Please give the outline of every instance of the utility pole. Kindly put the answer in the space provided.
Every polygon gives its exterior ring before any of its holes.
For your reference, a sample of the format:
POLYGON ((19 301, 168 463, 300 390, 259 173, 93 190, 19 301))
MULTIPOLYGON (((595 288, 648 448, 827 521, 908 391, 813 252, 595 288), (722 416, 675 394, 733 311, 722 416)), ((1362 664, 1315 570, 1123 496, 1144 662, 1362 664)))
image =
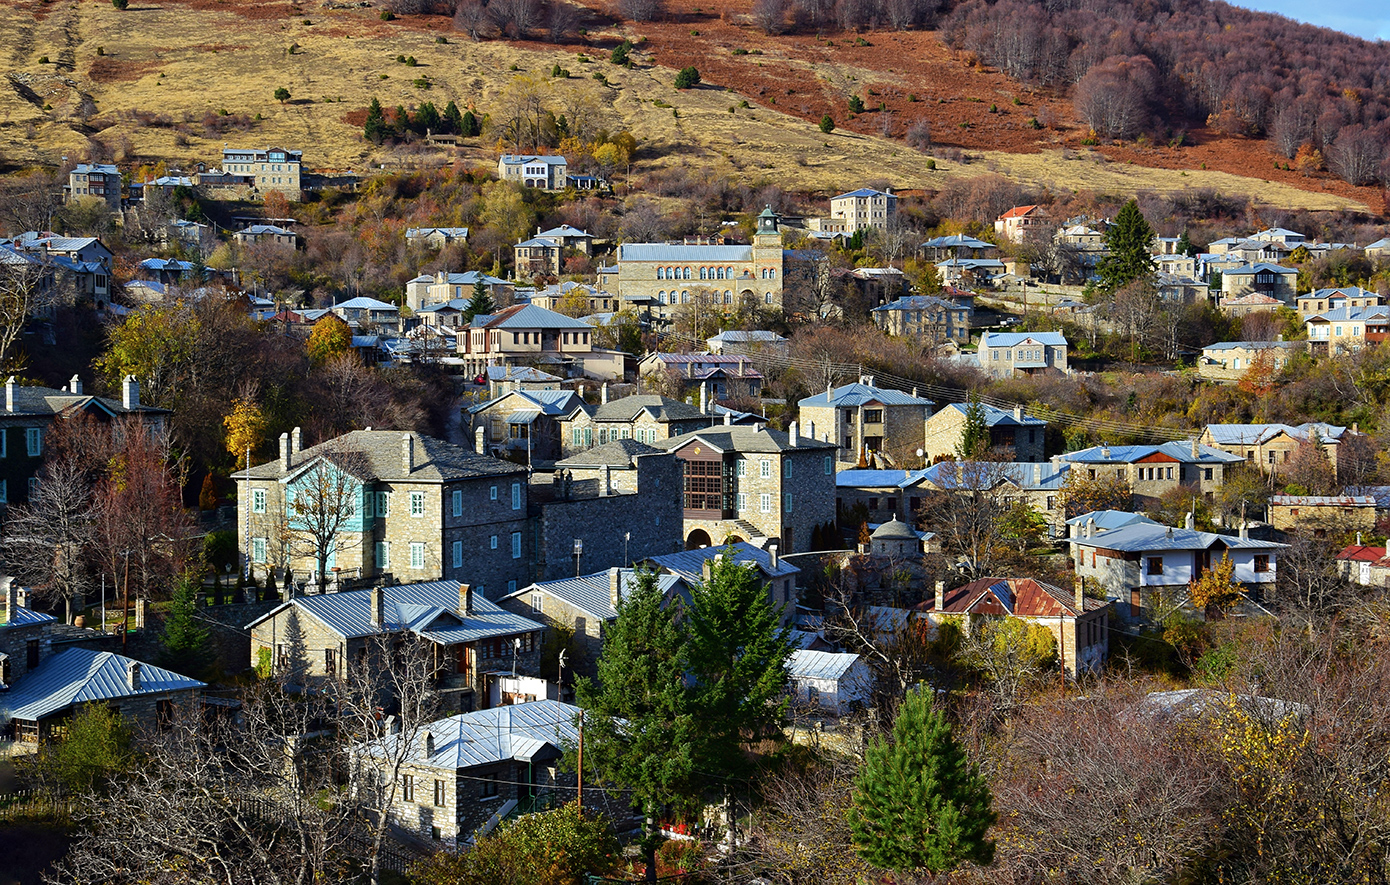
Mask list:
POLYGON ((581 818, 583 813, 583 746, 584 724, 584 711, 581 709, 579 713, 579 724, 578 754, 577 777, 578 782, 577 797, 577 805, 581 818))
POLYGON ((129 629, 129 557, 130 551, 128 550, 123 553, 125 558, 124 571, 123 610, 121 643, 123 656, 127 649, 129 629))

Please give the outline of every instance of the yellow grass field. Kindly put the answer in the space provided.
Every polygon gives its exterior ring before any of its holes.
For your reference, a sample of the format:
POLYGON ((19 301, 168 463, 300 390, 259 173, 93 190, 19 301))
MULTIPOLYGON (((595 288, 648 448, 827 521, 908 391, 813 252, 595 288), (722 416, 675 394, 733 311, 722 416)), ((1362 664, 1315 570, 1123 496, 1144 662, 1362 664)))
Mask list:
MULTIPOLYGON (((166 160, 171 167, 216 166, 223 144, 300 148, 310 169, 358 169, 399 159, 369 144, 342 118, 377 96, 386 107, 431 101, 442 110, 449 100, 488 113, 517 73, 547 75, 558 62, 574 76, 551 83, 557 111, 567 90, 589 90, 610 117, 610 128, 631 130, 655 164, 681 164, 790 188, 832 193, 882 179, 899 189, 938 187, 949 179, 997 172, 1026 183, 1071 190, 1175 192, 1190 188, 1211 188, 1287 208, 1365 209, 1351 200, 1248 177, 1197 170, 1183 172, 1110 162, 1090 151, 1049 150, 1031 154, 970 151, 971 163, 938 160, 936 171, 926 170, 925 156, 897 142, 837 130, 827 136, 809 123, 758 105, 738 109, 741 96, 711 83, 685 92, 673 89, 673 70, 643 62, 629 71, 608 63, 606 49, 470 41, 449 31, 447 44, 436 43, 436 32, 380 23, 374 9, 332 10, 286 3, 274 18, 251 18, 218 8, 202 9, 136 1, 124 12, 96 0, 55 3, 0 3, 5 82, 0 90, 0 160, 11 167, 86 157, 89 137, 76 130, 85 115, 89 129, 124 163, 166 160), (222 112, 260 118, 248 131, 207 134, 201 124, 204 114, 222 112), (137 111, 188 124, 182 134, 169 125, 141 124, 137 111), (293 96, 282 106, 272 94, 283 85, 293 96), (417 68, 397 63, 397 55, 415 56, 417 68), (428 90, 411 84, 419 77, 429 78, 428 90), (608 87, 593 79, 596 70, 608 77, 608 87)), ((761 62, 806 67, 805 76, 835 82, 881 76, 838 66, 820 71, 773 53, 761 62)), ((480 166, 496 164, 486 136, 463 155, 480 166)))

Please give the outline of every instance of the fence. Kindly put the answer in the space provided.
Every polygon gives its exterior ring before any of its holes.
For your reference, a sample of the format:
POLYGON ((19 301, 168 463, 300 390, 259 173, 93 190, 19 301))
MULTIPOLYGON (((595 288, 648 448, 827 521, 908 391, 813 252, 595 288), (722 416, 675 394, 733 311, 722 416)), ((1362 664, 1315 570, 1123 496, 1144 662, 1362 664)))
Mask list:
POLYGON ((48 791, 40 790, 22 790, 0 795, 0 821, 12 821, 22 819, 45 818, 69 818, 73 813, 77 804, 71 798, 48 791))

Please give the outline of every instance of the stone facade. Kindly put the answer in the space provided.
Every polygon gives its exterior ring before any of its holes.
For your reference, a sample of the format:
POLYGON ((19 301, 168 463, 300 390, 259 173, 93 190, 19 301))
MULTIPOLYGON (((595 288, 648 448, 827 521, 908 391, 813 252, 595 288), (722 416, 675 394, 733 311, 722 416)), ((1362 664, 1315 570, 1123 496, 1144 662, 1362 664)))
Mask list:
POLYGON ((854 461, 862 450, 867 453, 885 453, 898 464, 917 463, 916 451, 922 447, 925 422, 935 403, 930 400, 900 391, 875 387, 873 377, 862 377, 858 383, 842 386, 801 400, 798 404, 798 419, 807 436, 837 444, 839 460, 854 461))
POLYGON ((559 422, 559 441, 562 458, 570 458, 590 449, 618 440, 631 439, 651 446, 676 436, 714 425, 717 419, 708 409, 708 401, 703 409, 665 396, 649 395, 631 396, 609 402, 605 384, 603 385, 600 404, 573 411, 559 422))
POLYGON ((222 158, 223 172, 238 176, 250 177, 253 186, 258 192, 278 191, 292 201, 302 200, 301 178, 302 152, 273 147, 266 149, 236 149, 224 148, 222 158))
POLYGON ((1376 506, 1375 497, 1344 495, 1330 497, 1308 496, 1273 496, 1269 504, 1269 522, 1274 528, 1287 532, 1304 531, 1324 536, 1330 530, 1335 533, 1364 532, 1371 533, 1376 523, 1376 506))
POLYGON ((852 234, 862 230, 887 230, 896 220, 897 196, 889 192, 865 188, 830 198, 830 219, 841 220, 844 232, 852 234))
POLYGON ((1239 381, 1259 362, 1262 368, 1273 374, 1281 371, 1293 355, 1306 347, 1306 342, 1276 342, 1237 341, 1233 342, 1220 342, 1203 348, 1202 356, 1197 368, 1199 376, 1213 380, 1239 381))
POLYGON ((1022 333, 999 333, 987 332, 982 335, 978 348, 979 361, 984 371, 992 376, 1003 378, 1052 372, 1069 373, 1068 360, 1068 344, 1062 333, 1052 332, 1022 333))
MULTIPOLYGON (((1017 406, 1011 411, 981 404, 989 434, 989 448, 1010 448, 1014 454, 1013 460, 1020 462, 1043 461, 1045 456, 1046 421, 1025 414, 1022 406, 1017 406)), ((928 463, 942 456, 955 456, 966 421, 966 406, 962 404, 949 404, 926 420, 923 445, 924 457, 928 463)))

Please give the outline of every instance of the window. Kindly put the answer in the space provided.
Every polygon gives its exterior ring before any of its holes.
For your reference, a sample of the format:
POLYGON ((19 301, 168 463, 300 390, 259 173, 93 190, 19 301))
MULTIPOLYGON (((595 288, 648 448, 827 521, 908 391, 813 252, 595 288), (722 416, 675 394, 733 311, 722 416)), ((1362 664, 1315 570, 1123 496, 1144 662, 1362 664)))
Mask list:
POLYGON ((252 513, 266 513, 266 492, 262 489, 256 489, 252 491, 252 513))
POLYGON ((1163 575, 1163 562, 1162 557, 1148 557, 1146 574, 1151 575, 1163 575))
POLYGON ((409 546, 410 556, 410 568, 419 570, 425 568, 425 544, 421 542, 411 542, 409 546))
POLYGON ((744 477, 746 474, 746 459, 739 459, 736 463, 736 477, 744 477))
POLYGON ((494 501, 498 500, 498 486, 490 486, 490 500, 494 501))
POLYGON ((457 489, 452 491, 452 515, 455 517, 462 517, 462 491, 457 489))
POLYGON ((879 409, 871 409, 865 411, 864 423, 883 423, 883 410, 879 409))
POLYGON ((792 462, 788 460, 784 462, 784 470, 783 472, 784 478, 790 479, 792 475, 792 462))
POLYGON ((1204 468, 1204 479, 1207 481, 1211 481, 1213 478, 1213 468, 1204 468))
POLYGON ((378 517, 388 517, 390 508, 390 492, 377 492, 375 495, 375 515, 378 517))
POLYGON ((736 497, 737 498, 736 503, 737 510, 742 511, 747 510, 747 495, 743 493, 738 493, 736 497))
POLYGON ((410 802, 414 802, 414 790, 413 775, 409 774, 403 774, 401 783, 402 797, 403 801, 410 802))
POLYGON ((520 510, 522 507, 521 483, 513 483, 511 488, 512 502, 512 510, 520 510))
POLYGON ((29 457, 36 457, 41 455, 42 447, 42 430, 39 428, 25 428, 26 446, 26 452, 29 457))
POLYGON ((771 460, 760 460, 760 478, 770 478, 772 475, 771 460))
POLYGON ((413 517, 423 517, 425 514, 425 494, 422 492, 410 492, 410 515, 413 517))
POLYGON ((788 492, 789 493, 784 493, 784 497, 783 508, 784 512, 792 512, 792 494, 788 492))
POLYGON ((452 544, 452 567, 456 569, 462 568, 463 562, 463 546, 462 541, 454 541, 452 544))
POLYGON ((337 673, 336 660, 336 649, 332 648, 324 648, 324 665, 326 674, 332 675, 337 673))
POLYGON ((256 563, 265 563, 267 556, 267 542, 265 538, 259 537, 254 537, 251 544, 252 548, 251 553, 252 561, 256 563))
POLYGON ((764 513, 768 513, 772 512, 772 495, 769 493, 762 493, 760 496, 760 511, 764 513))
POLYGON ((833 457, 828 455, 824 459, 824 471, 825 475, 833 475, 833 457))
POLYGON ((522 554, 521 532, 513 532, 511 535, 512 559, 520 559, 522 554))
POLYGON ((381 570, 390 568, 390 542, 382 541, 375 542, 375 556, 377 568, 381 570))
POLYGON ((480 798, 492 798, 498 796, 498 776, 495 774, 487 774, 482 776, 480 787, 480 798))
POLYGON ((498 549, 498 535, 492 535, 490 539, 490 549, 494 550, 498 549))
POLYGON ((434 807, 443 807, 445 804, 445 782, 441 779, 434 779, 434 807))
POLYGON ((1253 571, 1256 573, 1268 573, 1270 563, 1268 554, 1259 555, 1258 554, 1253 557, 1253 571))

